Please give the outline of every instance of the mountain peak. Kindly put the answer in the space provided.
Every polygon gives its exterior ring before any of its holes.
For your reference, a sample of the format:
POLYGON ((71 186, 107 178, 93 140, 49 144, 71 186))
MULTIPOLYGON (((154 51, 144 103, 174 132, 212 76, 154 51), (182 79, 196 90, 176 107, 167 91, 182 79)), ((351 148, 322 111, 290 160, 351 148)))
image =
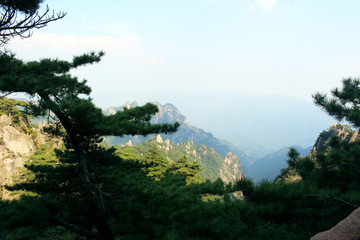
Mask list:
POLYGON ((188 122, 185 116, 181 114, 181 112, 173 105, 169 103, 163 105, 157 102, 152 103, 155 104, 158 108, 159 109, 158 113, 154 116, 153 115, 152 122, 155 123, 171 123, 178 122, 180 125, 188 123, 188 122))
POLYGON ((163 143, 164 142, 160 134, 157 134, 154 138, 154 140, 158 143, 163 143))

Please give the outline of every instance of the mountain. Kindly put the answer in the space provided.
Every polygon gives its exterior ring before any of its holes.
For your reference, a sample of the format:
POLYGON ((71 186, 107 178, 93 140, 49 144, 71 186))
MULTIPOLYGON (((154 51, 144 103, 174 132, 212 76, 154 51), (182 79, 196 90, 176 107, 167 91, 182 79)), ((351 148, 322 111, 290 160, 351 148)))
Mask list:
MULTIPOLYGON (((247 169, 246 176, 254 180, 255 181, 259 181, 265 179, 272 180, 276 178, 280 174, 280 170, 288 167, 286 160, 289 159, 287 155, 290 148, 289 147, 285 147, 273 153, 269 154, 262 158, 258 160, 247 169)), ((307 148, 303 148, 299 146, 293 146, 299 152, 301 156, 306 156, 311 152, 312 147, 307 148)))
MULTIPOLYGON (((224 158, 229 152, 232 152, 239 157, 240 161, 245 165, 253 160, 240 149, 223 143, 212 134, 190 124, 186 117, 173 105, 169 103, 164 105, 156 102, 154 104, 158 106, 159 110, 157 114, 151 120, 152 123, 168 123, 179 122, 180 126, 177 132, 170 134, 161 134, 162 139, 169 139, 172 143, 179 144, 188 141, 192 141, 196 145, 204 145, 212 148, 224 158)), ((136 145, 154 138, 154 135, 150 135, 145 137, 141 136, 110 137, 106 137, 106 141, 111 145, 121 145, 131 140, 132 144, 136 145)), ((112 114, 125 108, 138 106, 136 102, 132 103, 127 103, 120 107, 113 107, 103 111, 107 114, 112 114)))
POLYGON ((131 141, 130 141, 120 147, 124 149, 133 149, 139 156, 139 157, 147 153, 152 146, 152 144, 156 144, 160 150, 169 161, 175 162, 184 156, 187 156, 190 162, 196 161, 202 168, 200 174, 204 179, 215 180, 220 177, 226 184, 242 178, 242 171, 239 159, 234 153, 229 153, 223 157, 212 148, 202 144, 200 145, 196 145, 191 141, 186 141, 181 143, 175 144, 168 139, 164 141, 160 135, 156 135, 154 138, 134 146, 133 147, 131 141))

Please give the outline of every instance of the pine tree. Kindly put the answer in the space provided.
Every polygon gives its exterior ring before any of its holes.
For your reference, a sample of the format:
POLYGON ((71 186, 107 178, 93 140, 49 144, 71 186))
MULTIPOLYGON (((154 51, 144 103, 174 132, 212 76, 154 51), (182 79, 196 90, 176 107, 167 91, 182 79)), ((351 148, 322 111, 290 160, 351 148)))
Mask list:
POLYGON ((294 167, 296 163, 296 162, 300 156, 300 154, 294 147, 290 147, 288 154, 288 158, 287 162, 289 166, 290 167, 294 167))
POLYGON ((118 136, 139 134, 144 135, 152 133, 171 132, 177 130, 178 124, 150 124, 151 116, 159 110, 152 104, 125 110, 110 116, 104 116, 101 110, 94 106, 90 97, 91 89, 86 83, 70 75, 69 71, 75 68, 100 61, 104 54, 103 52, 85 54, 74 58, 71 62, 54 59, 45 59, 38 61, 26 62, 16 59, 14 55, 7 53, 0 53, 0 91, 6 94, 17 92, 25 93, 36 100, 31 103, 28 112, 35 116, 42 116, 50 113, 54 115, 55 126, 48 130, 52 133, 62 135, 67 149, 60 154, 63 158, 63 162, 73 164, 69 166, 76 174, 77 178, 71 178, 66 180, 82 186, 81 195, 86 200, 88 208, 92 209, 88 218, 88 226, 85 230, 74 223, 66 222, 58 216, 50 214, 52 221, 79 234, 100 239, 115 239, 108 224, 109 203, 113 195, 103 190, 100 173, 97 169, 98 166, 111 164, 113 153, 105 150, 99 145, 104 135, 113 135, 118 136), (96 233, 92 232, 92 226, 96 227, 96 233))
POLYGON ((151 165, 148 169, 148 172, 149 170, 148 176, 153 178, 156 180, 161 180, 164 176, 165 172, 166 172, 169 165, 169 160, 166 159, 159 149, 159 147, 154 143, 152 143, 151 147, 148 152, 148 153, 145 154, 145 161, 151 165))
POLYGON ((195 162, 189 162, 188 156, 184 156, 172 164, 171 169, 171 171, 182 176, 186 177, 187 184, 198 183, 204 182, 200 175, 200 171, 201 169, 199 164, 195 162))

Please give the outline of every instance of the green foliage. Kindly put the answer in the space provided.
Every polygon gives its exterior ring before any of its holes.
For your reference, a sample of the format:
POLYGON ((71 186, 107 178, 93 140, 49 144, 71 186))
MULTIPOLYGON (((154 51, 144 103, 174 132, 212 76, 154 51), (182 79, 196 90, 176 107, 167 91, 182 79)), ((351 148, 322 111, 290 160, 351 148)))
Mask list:
POLYGON ((130 147, 121 147, 121 149, 128 149, 128 151, 133 151, 134 154, 137 154, 139 159, 143 158, 144 155, 152 148, 153 144, 157 145, 163 156, 173 162, 176 162, 186 156, 189 162, 199 164, 201 168, 200 169, 200 174, 201 178, 208 179, 214 181, 219 177, 219 170, 222 169, 224 161, 222 157, 211 148, 204 145, 195 145, 191 142, 185 142, 181 144, 174 144, 168 141, 160 143, 153 140, 148 141, 150 142, 142 142, 141 144, 130 147))
MULTIPOLYGON (((11 125, 21 132, 28 134, 34 139, 36 138, 38 134, 36 130, 32 125, 30 122, 33 118, 33 116, 29 115, 26 111, 26 110, 29 106, 29 104, 23 101, 19 101, 14 99, 4 97, 0 97, 0 116, 2 115, 6 115, 11 117, 11 125)), ((1 137, 0 141, 0 145, 4 143, 3 139, 1 137)))
POLYGON ((163 178, 165 173, 167 170, 169 163, 169 161, 163 156, 156 144, 152 144, 151 148, 149 150, 145 155, 145 161, 150 165, 148 169, 149 173, 148 172, 148 176, 156 180, 159 180, 163 178))
MULTIPOLYGON (((359 203, 359 191, 354 190, 343 193, 338 189, 333 190, 320 188, 309 181, 303 181, 291 184, 264 182, 257 184, 246 178, 231 186, 225 186, 222 181, 195 183, 188 183, 183 173, 188 174, 189 169, 184 169, 189 163, 185 157, 174 163, 167 162, 167 170, 161 179, 157 181, 147 175, 152 165, 145 162, 145 157, 136 160, 134 152, 127 149, 118 149, 111 148, 94 151, 95 159, 101 159, 102 163, 95 161, 93 166, 97 175, 102 177, 102 192, 114 194, 106 203, 112 206, 108 213, 108 223, 112 233, 120 239, 236 239, 240 236, 244 239, 308 239, 317 232, 330 228, 354 209, 336 200, 333 197, 339 197, 354 203, 359 203), (226 197, 227 194, 241 189, 244 195, 244 200, 232 200, 226 197)), ((73 151, 54 151, 50 144, 44 146, 31 157, 27 166, 33 176, 15 187, 39 193, 36 198, 24 197, 17 201, 0 203, 0 221, 7 224, 1 224, 0 239, 49 239, 54 238, 76 240, 80 235, 65 229, 52 220, 51 216, 56 216, 84 228, 88 228, 94 206, 84 197, 86 192, 80 179, 77 178, 76 167, 73 151)), ((150 154, 154 159, 159 158, 154 150, 150 154)))
POLYGON ((290 148, 288 154, 288 158, 287 162, 289 166, 290 167, 294 167, 296 163, 296 162, 300 156, 300 154, 295 148, 291 147, 290 148))
POLYGON ((109 224, 113 214, 111 211, 113 198, 119 194, 117 185, 112 182, 107 182, 105 175, 112 172, 112 168, 121 167, 119 158, 115 154, 115 149, 105 149, 100 144, 103 135, 112 135, 121 136, 127 134, 145 134, 175 131, 180 124, 149 124, 151 116, 157 112, 157 106, 150 104, 123 111, 110 116, 104 116, 101 110, 94 105, 88 96, 91 91, 85 80, 81 81, 70 75, 69 71, 80 66, 99 62, 104 53, 91 53, 76 57, 71 62, 54 59, 46 59, 25 63, 6 52, 0 54, 0 90, 6 94, 16 92, 23 92, 37 99, 36 104, 31 103, 28 108, 29 112, 36 116, 40 116, 51 113, 55 116, 55 128, 49 129, 54 133, 61 133, 66 147, 55 151, 56 159, 52 153, 39 152, 32 159, 33 163, 26 166, 30 172, 23 175, 26 180, 11 187, 11 190, 31 192, 33 196, 37 196, 32 200, 42 202, 45 213, 42 223, 49 227, 56 225, 62 226, 75 233, 88 238, 93 237, 100 239, 114 239, 114 234, 109 224))
POLYGON ((292 183, 302 178, 299 176, 298 169, 295 167, 303 163, 305 158, 301 157, 300 154, 295 148, 292 147, 289 149, 287 163, 288 163, 288 167, 284 169, 281 170, 280 175, 277 176, 274 181, 278 183, 282 182, 285 183, 292 183))
POLYGON ((330 116, 334 116, 336 119, 340 121, 344 119, 351 123, 356 127, 360 127, 360 80, 348 78, 343 80, 343 85, 342 89, 336 88, 331 91, 332 98, 327 96, 327 95, 319 93, 314 94, 313 97, 315 104, 319 106, 325 110, 330 116))
POLYGON ((184 156, 176 161, 172 161, 164 156, 164 152, 159 149, 159 147, 154 141, 147 143, 143 143, 135 147, 117 148, 115 152, 121 159, 137 161, 141 162, 145 164, 145 168, 148 173, 148 176, 156 180, 162 180, 165 176, 176 175, 180 175, 176 178, 180 178, 185 177, 187 184, 198 183, 204 182, 200 175, 201 170, 200 165, 195 162, 190 162, 187 156, 184 156), (144 151, 144 153, 140 153, 139 151, 144 151))
POLYGON ((0 53, 0 62, 3 66, 0 70, 0 90, 6 93, 17 92, 24 92, 32 96, 38 96, 37 104, 30 104, 29 112, 36 116, 46 115, 50 109, 55 114, 65 129, 72 144, 83 142, 91 139, 96 140, 99 136, 108 135, 112 135, 121 136, 127 134, 144 134, 164 132, 170 132, 176 130, 179 124, 165 124, 149 125, 150 117, 157 112, 157 107, 151 103, 144 106, 126 110, 110 116, 104 116, 99 108, 95 107, 89 98, 84 98, 83 95, 88 96, 91 91, 90 87, 86 85, 86 81, 78 81, 78 79, 68 74, 69 71, 83 65, 99 62, 104 54, 103 52, 85 54, 74 58, 72 62, 62 61, 55 59, 45 59, 38 61, 24 63, 8 53, 0 53))
POLYGON ((359 169, 360 165, 359 158, 360 160, 360 145, 359 141, 350 143, 345 141, 339 141, 339 139, 334 137, 330 143, 330 147, 326 153, 318 153, 303 159, 296 164, 297 172, 301 175, 304 180, 308 180, 314 182, 320 187, 333 188, 337 188, 344 192, 351 190, 360 190, 360 173, 359 169))
POLYGON ((286 167, 288 168, 281 169, 281 171, 279 175, 275 178, 274 182, 278 183, 281 182, 288 183, 292 183, 299 179, 299 175, 296 169, 292 167, 286 167))
MULTIPOLYGON (((182 239, 192 232, 187 225, 178 230, 176 229, 183 224, 186 218, 187 224, 191 223, 191 214, 195 214, 198 210, 203 208, 202 196, 207 193, 220 195, 224 193, 224 187, 221 181, 214 183, 207 182, 203 184, 188 184, 187 180, 194 182, 199 174, 199 168, 194 175, 188 172, 185 167, 195 165, 188 162, 186 158, 182 159, 176 167, 168 163, 167 171, 159 181, 154 181, 152 176, 148 176, 153 165, 144 165, 144 160, 134 160, 130 157, 126 160, 122 160, 118 156, 130 156, 127 151, 116 150, 118 157, 112 154, 116 149, 111 148, 93 153, 109 164, 96 165, 97 175, 102 176, 102 191, 116 194, 109 200, 113 210, 109 213, 109 225, 113 233, 127 239, 148 239, 161 238, 173 234, 178 235, 182 239), (190 175, 184 177, 183 173, 190 175)), ((23 228, 32 234, 29 238, 36 239, 42 239, 54 232, 56 228, 50 216, 55 215, 70 222, 76 222, 85 229, 92 206, 82 196, 84 191, 80 180, 76 181, 75 164, 68 164, 71 153, 54 151, 49 144, 44 146, 31 157, 27 166, 28 173, 21 176, 26 179, 11 189, 24 189, 38 193, 37 198, 30 198, 23 196, 20 200, 9 203, 0 214, 0 221, 10 217, 9 211, 19 209, 26 215, 21 215, 22 222, 18 222, 20 227, 26 223, 30 224, 21 228, 11 225, 3 225, 5 232, 0 231, 5 238, 14 235, 28 236, 19 232, 23 228), (35 210, 33 207, 43 209, 41 224, 33 219, 29 220, 35 210), (24 207, 20 208, 18 204, 25 203, 24 207)), ((75 238, 69 231, 64 231, 59 239, 64 239, 68 235, 75 238)), ((159 159, 154 150, 148 154, 159 159)), ((190 172, 195 170, 190 167, 190 172)))
POLYGON ((0 115, 9 115, 13 117, 15 121, 18 121, 25 116, 25 113, 18 108, 20 107, 26 108, 28 105, 27 103, 22 101, 18 101, 14 99, 9 99, 5 97, 1 97, 0 100, 0 115))
POLYGON ((203 180, 200 175, 200 169, 201 171, 200 165, 195 162, 190 163, 187 156, 184 156, 181 158, 176 162, 174 162, 170 168, 172 173, 178 174, 187 178, 186 179, 187 184, 199 183, 203 182, 203 180))
POLYGON ((28 130, 28 127, 24 125, 24 121, 28 120, 29 114, 28 116, 24 110, 24 109, 29 106, 26 102, 22 101, 18 101, 14 99, 10 99, 5 97, 0 97, 0 115, 4 115, 11 116, 12 120, 12 124, 25 132, 29 131, 28 130))

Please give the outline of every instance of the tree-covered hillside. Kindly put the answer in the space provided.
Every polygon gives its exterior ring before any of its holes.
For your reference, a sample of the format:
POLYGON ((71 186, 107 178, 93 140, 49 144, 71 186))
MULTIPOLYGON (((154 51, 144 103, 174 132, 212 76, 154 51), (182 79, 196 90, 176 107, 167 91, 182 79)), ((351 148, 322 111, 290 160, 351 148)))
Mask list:
POLYGON ((224 182, 232 182, 236 180, 240 180, 242 176, 242 172, 239 159, 235 155, 231 153, 224 157, 221 157, 213 148, 202 145, 195 145, 193 142, 189 141, 178 144, 172 143, 169 139, 163 140, 159 134, 153 139, 134 146, 132 147, 130 142, 120 147, 122 149, 136 153, 139 159, 147 153, 155 144, 164 156, 171 162, 175 162, 185 156, 189 159, 190 162, 195 162, 199 164, 201 168, 200 174, 202 178, 214 181, 215 180, 220 177, 224 182))

